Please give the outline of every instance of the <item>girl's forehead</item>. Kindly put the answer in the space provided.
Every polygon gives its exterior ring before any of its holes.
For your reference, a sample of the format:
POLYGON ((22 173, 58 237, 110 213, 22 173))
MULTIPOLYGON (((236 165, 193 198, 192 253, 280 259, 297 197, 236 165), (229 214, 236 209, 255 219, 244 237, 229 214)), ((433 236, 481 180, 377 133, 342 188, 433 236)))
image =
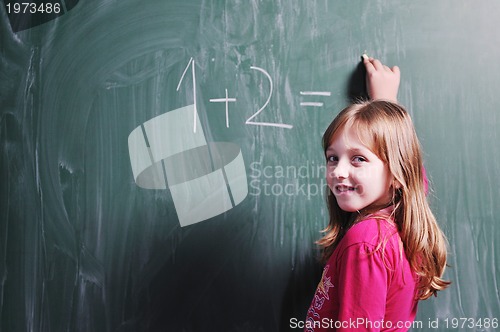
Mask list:
POLYGON ((345 124, 345 125, 337 129, 330 139, 329 146, 333 148, 336 145, 341 145, 348 149, 359 149, 357 150, 365 149, 372 150, 367 141, 367 135, 362 134, 363 130, 356 126, 349 124, 345 124))

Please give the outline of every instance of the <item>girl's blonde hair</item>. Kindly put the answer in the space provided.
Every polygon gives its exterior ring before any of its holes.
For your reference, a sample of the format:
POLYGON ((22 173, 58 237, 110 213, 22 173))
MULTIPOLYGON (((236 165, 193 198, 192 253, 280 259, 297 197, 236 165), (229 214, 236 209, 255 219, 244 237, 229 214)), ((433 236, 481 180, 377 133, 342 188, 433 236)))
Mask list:
MULTIPOLYGON (((409 114, 399 104, 383 101, 373 101, 351 105, 341 111, 323 134, 323 147, 325 152, 342 128, 352 128, 362 143, 381 159, 386 164, 395 181, 398 185, 393 187, 392 201, 393 209, 392 218, 396 224, 403 243, 403 247, 411 268, 419 278, 417 299, 426 299, 447 287, 450 283, 442 278, 446 265, 447 250, 445 237, 438 225, 426 199, 426 179, 424 179, 421 147, 409 114)), ((329 226, 323 231, 326 235, 317 242, 323 249, 323 259, 327 260, 349 227, 354 223, 384 207, 378 206, 368 207, 361 212, 351 213, 341 210, 331 190, 327 187, 326 199, 330 217, 329 226)))

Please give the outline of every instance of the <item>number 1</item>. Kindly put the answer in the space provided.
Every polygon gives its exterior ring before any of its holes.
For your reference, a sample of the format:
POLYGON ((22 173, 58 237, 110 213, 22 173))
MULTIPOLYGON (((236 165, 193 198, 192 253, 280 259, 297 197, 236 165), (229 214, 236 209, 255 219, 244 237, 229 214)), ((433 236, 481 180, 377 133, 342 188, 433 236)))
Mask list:
POLYGON ((196 85, 195 64, 195 60, 191 57, 183 73, 176 89, 176 91, 179 91, 180 85, 183 80, 186 73, 190 65, 191 65, 192 72, 193 90, 194 107, 193 114, 193 132, 196 133, 197 125, 197 116, 196 85))

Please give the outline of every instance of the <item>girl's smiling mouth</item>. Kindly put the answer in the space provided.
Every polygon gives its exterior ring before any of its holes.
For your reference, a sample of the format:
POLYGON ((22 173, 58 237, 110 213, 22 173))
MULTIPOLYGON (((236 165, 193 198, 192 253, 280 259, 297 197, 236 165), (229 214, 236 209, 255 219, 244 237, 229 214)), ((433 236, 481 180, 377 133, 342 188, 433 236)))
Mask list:
POLYGON ((334 186, 335 190, 335 193, 338 194, 344 194, 354 192, 358 190, 357 186, 352 186, 344 184, 338 184, 334 186))

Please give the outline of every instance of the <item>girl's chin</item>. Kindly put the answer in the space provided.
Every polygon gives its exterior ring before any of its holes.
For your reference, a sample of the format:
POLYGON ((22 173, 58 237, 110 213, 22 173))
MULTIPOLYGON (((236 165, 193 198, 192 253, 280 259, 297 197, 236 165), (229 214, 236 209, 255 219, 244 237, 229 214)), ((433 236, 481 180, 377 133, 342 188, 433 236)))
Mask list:
POLYGON ((343 210, 345 212, 355 212, 359 211, 363 209, 363 207, 351 206, 353 205, 338 204, 341 210, 343 210))
POLYGON ((359 211, 361 209, 347 208, 341 208, 344 212, 348 212, 350 213, 359 211))

